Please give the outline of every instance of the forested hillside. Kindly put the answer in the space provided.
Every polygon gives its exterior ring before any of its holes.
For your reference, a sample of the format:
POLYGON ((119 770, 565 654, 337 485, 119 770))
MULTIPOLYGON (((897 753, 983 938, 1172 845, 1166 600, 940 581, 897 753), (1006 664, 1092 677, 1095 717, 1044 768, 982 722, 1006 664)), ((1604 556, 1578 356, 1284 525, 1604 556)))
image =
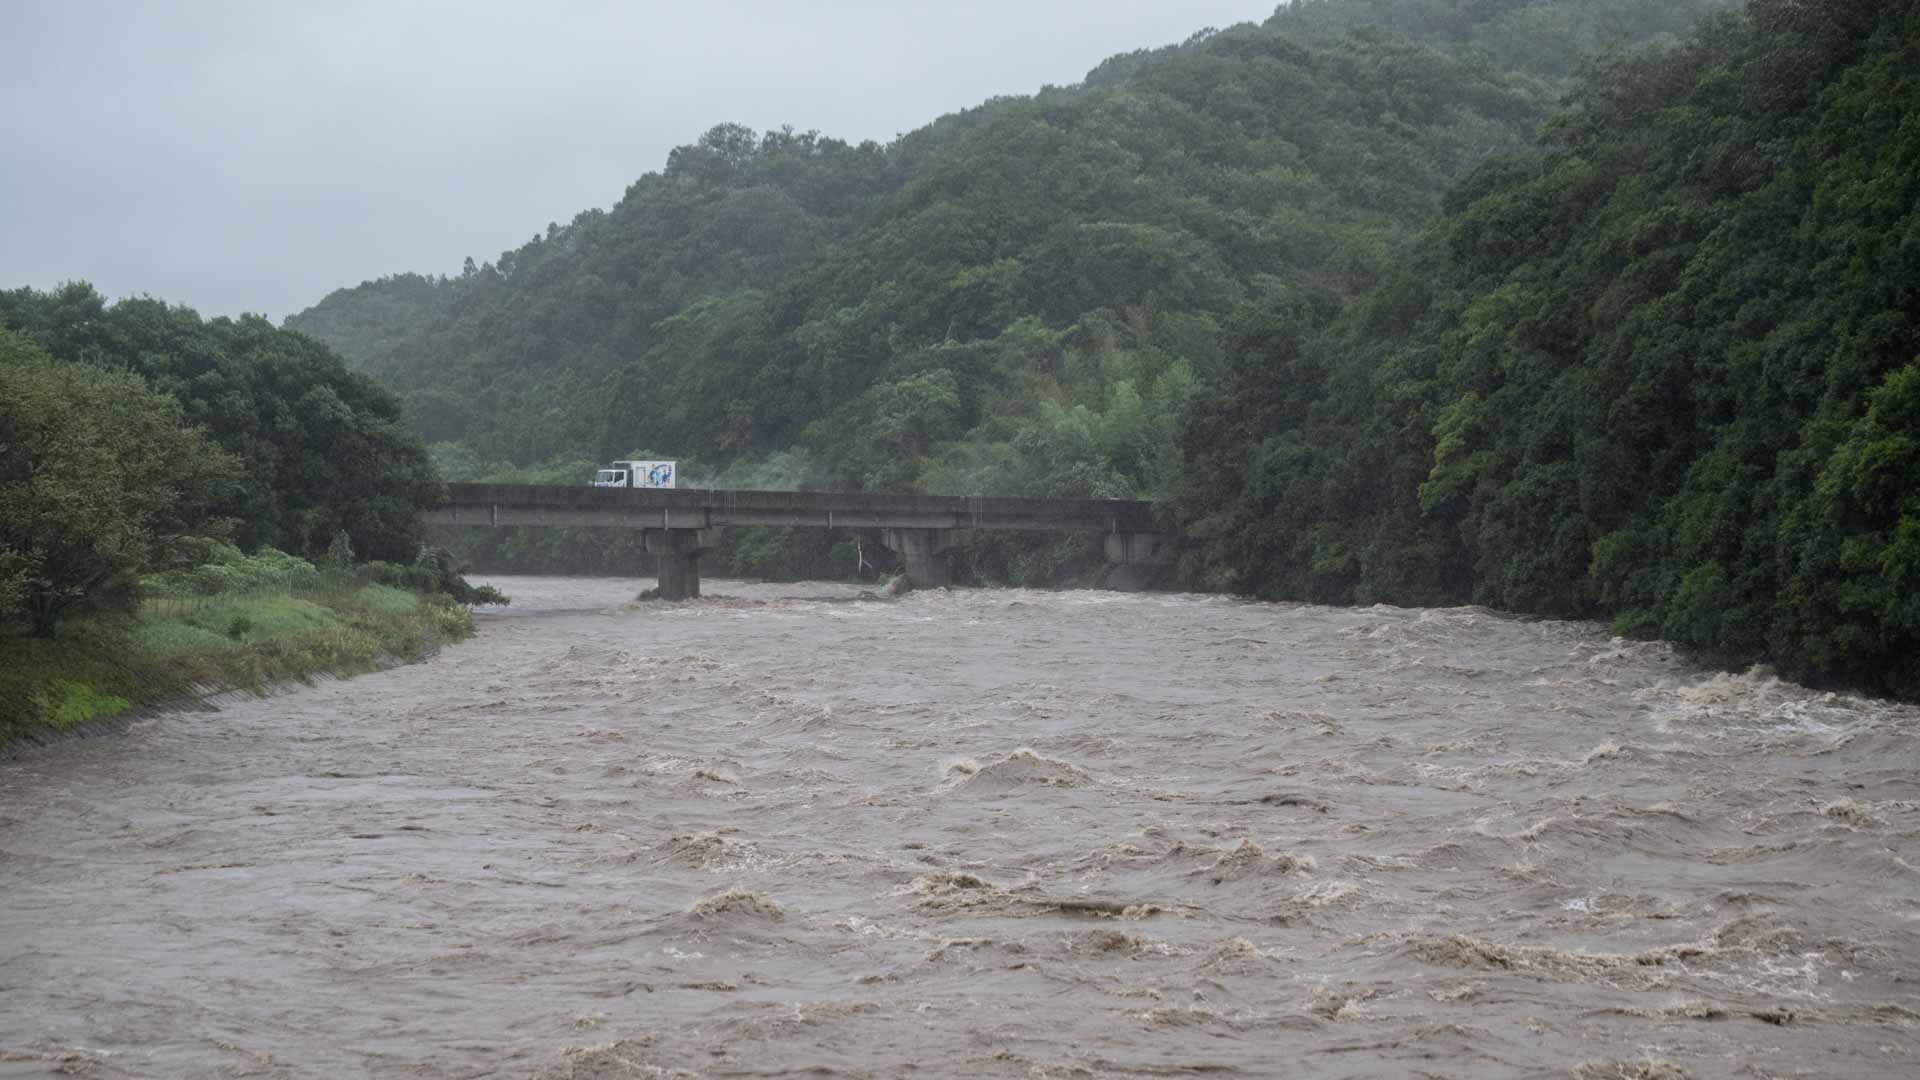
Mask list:
POLYGON ((1624 633, 1671 638, 1734 663, 1766 656, 1790 673, 1920 697, 1920 121, 1920 7, 1907 2, 1755 0, 1741 15, 1713 19, 1682 46, 1613 59, 1590 70, 1546 130, 1541 150, 1486 162, 1452 190, 1444 221, 1367 296, 1333 316, 1304 299, 1244 310, 1233 331, 1234 374, 1196 412, 1186 434, 1193 482, 1173 503, 1197 543, 1188 572, 1221 588, 1331 602, 1482 603, 1510 610, 1613 618, 1624 633))
POLYGON ((837 485, 1016 494, 1142 495, 1160 499, 1190 539, 1184 574, 1193 585, 1320 602, 1483 603, 1509 610, 1612 619, 1623 633, 1666 637, 1733 664, 1766 658, 1793 675, 1920 697, 1920 125, 1920 17, 1912 0, 1754 0, 1694 23, 1716 3, 1321 0, 1173 47, 1114 58, 1077 85, 989 103, 882 148, 720 127, 622 200, 457 279, 396 278, 342 292, 294 320, 403 386, 412 423, 473 474, 646 449, 743 469, 761 461, 837 485))
POLYGON ((1580 48, 1681 31, 1714 0, 1404 0, 1398 3, 1324 0, 1169 48, 1113 58, 1076 85, 987 103, 882 146, 722 125, 631 186, 623 198, 451 279, 404 274, 338 292, 289 321, 401 390, 411 422, 457 479, 552 463, 557 468, 642 450, 719 465, 785 451, 793 472, 844 486, 960 492, 1165 495, 1180 472, 1177 426, 1193 396, 1231 371, 1223 327, 1237 307, 1283 293, 1307 293, 1329 307, 1370 288, 1435 214, 1448 181, 1480 160, 1528 146, 1580 48))

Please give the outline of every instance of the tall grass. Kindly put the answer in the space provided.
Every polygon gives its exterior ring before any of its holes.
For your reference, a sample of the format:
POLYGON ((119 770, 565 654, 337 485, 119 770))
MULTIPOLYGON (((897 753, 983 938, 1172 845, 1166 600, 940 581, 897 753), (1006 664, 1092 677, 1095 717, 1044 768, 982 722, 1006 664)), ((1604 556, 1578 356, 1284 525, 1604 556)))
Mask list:
POLYGON ((348 675, 424 655, 443 642, 471 634, 472 614, 457 603, 371 582, 351 570, 314 570, 310 568, 276 575, 228 575, 229 580, 150 580, 138 608, 130 614, 89 616, 63 621, 57 642, 31 638, 23 628, 0 628, 0 748, 15 739, 65 730, 142 706, 181 700, 198 688, 264 689, 272 684, 324 673, 348 675))

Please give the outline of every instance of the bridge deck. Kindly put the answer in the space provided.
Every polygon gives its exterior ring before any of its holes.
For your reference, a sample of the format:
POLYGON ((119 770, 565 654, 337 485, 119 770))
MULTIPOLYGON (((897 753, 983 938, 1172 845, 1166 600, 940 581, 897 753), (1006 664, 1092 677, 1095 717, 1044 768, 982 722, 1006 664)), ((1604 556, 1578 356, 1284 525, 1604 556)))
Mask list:
POLYGON ((1125 500, 956 497, 859 493, 610 488, 513 485, 451 484, 447 505, 422 517, 429 524, 477 526, 607 526, 648 529, 699 529, 728 526, 766 526, 868 528, 998 529, 1060 532, 1157 533, 1150 502, 1125 500))

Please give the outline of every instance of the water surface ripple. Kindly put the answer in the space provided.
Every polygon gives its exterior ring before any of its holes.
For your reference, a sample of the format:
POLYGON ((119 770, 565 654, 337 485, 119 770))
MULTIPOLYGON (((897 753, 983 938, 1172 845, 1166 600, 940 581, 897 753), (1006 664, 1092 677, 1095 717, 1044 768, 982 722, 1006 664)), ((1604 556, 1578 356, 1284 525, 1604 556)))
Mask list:
POLYGON ((720 597, 683 605, 633 605, 632 582, 506 578, 515 605, 427 664, 138 723, 130 734, 29 751, 0 765, 0 1076, 1037 1077, 1300 1076, 1859 1077, 1920 1075, 1920 711, 1695 668, 1660 646, 1612 640, 1600 627, 1458 610, 1332 609, 1173 595, 960 591, 865 603, 844 586, 711 584, 720 597))

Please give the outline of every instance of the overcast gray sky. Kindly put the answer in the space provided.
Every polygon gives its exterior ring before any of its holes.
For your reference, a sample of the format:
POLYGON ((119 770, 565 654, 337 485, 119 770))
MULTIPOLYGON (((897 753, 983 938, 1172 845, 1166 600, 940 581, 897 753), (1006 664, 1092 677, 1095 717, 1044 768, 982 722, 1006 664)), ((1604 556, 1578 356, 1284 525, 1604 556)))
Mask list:
POLYGON ((1054 0, 774 2, 770 0, 497 2, 123 0, 0 0, 0 289, 87 279, 112 298, 148 293, 213 315, 257 311, 279 320, 339 287, 400 270, 454 274, 467 254, 482 262, 588 207, 611 205, 635 177, 662 168, 669 150, 723 121, 883 141, 992 96, 1075 82, 1110 54, 1178 42, 1200 28, 1266 18, 1275 0, 1054 0))

